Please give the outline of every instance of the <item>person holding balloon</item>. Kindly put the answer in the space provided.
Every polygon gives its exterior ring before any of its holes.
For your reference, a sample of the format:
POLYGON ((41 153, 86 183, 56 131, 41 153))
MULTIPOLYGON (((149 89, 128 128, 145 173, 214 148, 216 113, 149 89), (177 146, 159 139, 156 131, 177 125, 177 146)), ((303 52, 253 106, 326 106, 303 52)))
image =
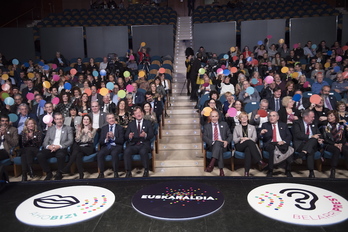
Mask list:
POLYGON ((256 90, 252 87, 251 87, 249 82, 248 81, 244 81, 243 84, 243 89, 239 94, 238 99, 242 101, 245 105, 246 104, 250 102, 258 102, 260 101, 260 97, 258 91, 254 91, 256 90))
POLYGON ((65 92, 66 93, 61 94, 60 101, 56 107, 55 111, 62 113, 64 117, 68 117, 69 114, 69 110, 72 104, 71 103, 70 98, 70 94, 65 92))
POLYGON ((23 130, 21 134, 21 140, 22 146, 21 153, 22 175, 22 181, 27 181, 27 172, 31 178, 33 178, 33 174, 32 165, 34 161, 34 157, 38 154, 40 146, 41 146, 42 142, 42 132, 38 129, 36 121, 34 119, 30 118, 25 121, 25 125, 23 130))

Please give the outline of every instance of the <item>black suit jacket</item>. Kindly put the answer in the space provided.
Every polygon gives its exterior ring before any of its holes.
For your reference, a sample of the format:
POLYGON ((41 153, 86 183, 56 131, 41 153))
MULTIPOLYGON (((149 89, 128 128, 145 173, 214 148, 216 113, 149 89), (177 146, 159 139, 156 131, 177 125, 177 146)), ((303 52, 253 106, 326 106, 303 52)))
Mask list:
MULTIPOLYGON (((332 107, 333 110, 336 110, 337 100, 335 96, 331 95, 329 95, 328 98, 332 107)), ((325 101, 324 104, 326 104, 325 101)))
MULTIPOLYGON (((108 108, 109 109, 107 109, 109 113, 114 113, 115 115, 116 111, 116 104, 112 102, 110 104, 109 102, 108 108)), ((105 104, 104 104, 100 107, 100 111, 103 112, 104 112, 104 108, 105 104)))
POLYGON ((134 104, 137 105, 142 106, 142 105, 145 101, 145 94, 143 92, 139 91, 137 91, 134 98, 135 98, 134 100, 134 104))
MULTIPOLYGON (((124 142, 124 131, 123 127, 117 124, 114 124, 115 128, 114 127, 115 144, 121 146, 123 146, 124 142)), ((99 142, 101 147, 106 146, 105 139, 106 139, 106 135, 109 131, 109 124, 106 125, 101 128, 100 138, 99 142)))
MULTIPOLYGON (((98 93, 97 94, 97 100, 100 106, 102 106, 104 104, 103 101, 103 96, 98 93)), ((92 96, 92 95, 87 98, 89 98, 89 102, 91 102, 92 96)))
MULTIPOLYGON (((227 123, 225 122, 219 122, 218 126, 219 126, 220 133, 221 139, 228 142, 229 144, 232 140, 233 136, 229 127, 227 123)), ((211 147, 214 141, 213 140, 213 134, 212 123, 208 123, 204 125, 203 132, 203 141, 207 144, 208 148, 211 147)))
MULTIPOLYGON (((295 151, 304 143, 305 143, 310 139, 308 135, 306 135, 306 132, 307 128, 305 128, 304 123, 305 122, 301 119, 294 121, 292 128, 293 140, 293 144, 295 151)), ((321 134, 317 126, 318 125, 312 124, 310 126, 312 133, 313 134, 321 134)))
POLYGON ((125 140, 127 140, 129 145, 134 145, 138 142, 140 142, 146 145, 150 150, 151 148, 151 140, 153 139, 154 135, 154 130, 152 124, 149 120, 144 119, 143 122, 142 127, 141 129, 147 134, 146 138, 142 137, 140 137, 137 128, 137 120, 134 120, 129 123, 125 134, 125 140), (129 134, 134 131, 134 135, 132 139, 133 140, 129 140, 129 134))
POLYGON ((158 123, 160 122, 162 113, 163 113, 163 104, 162 102, 157 100, 156 98, 154 101, 154 106, 152 110, 152 111, 156 113, 158 123))
MULTIPOLYGON (((275 111, 275 99, 272 95, 272 97, 268 99, 269 103, 268 109, 272 111, 275 111)), ((284 107, 282 105, 282 98, 279 99, 279 104, 280 108, 284 107)))
MULTIPOLYGON (((265 134, 261 135, 261 137, 264 143, 264 147, 265 147, 270 143, 271 143, 273 136, 273 125, 269 122, 265 122, 267 123, 263 123, 261 130, 266 129, 267 131, 265 134)), ((279 121, 278 122, 278 128, 280 135, 281 139, 287 143, 288 144, 290 144, 292 137, 290 132, 287 126, 288 125, 279 121)))
MULTIPOLYGON (((285 107, 281 107, 279 111, 278 110, 279 117, 279 121, 284 122, 282 123, 287 123, 287 112, 285 107)), ((294 117, 295 116, 297 116, 299 119, 301 116, 301 112, 295 108, 293 108, 294 117)))

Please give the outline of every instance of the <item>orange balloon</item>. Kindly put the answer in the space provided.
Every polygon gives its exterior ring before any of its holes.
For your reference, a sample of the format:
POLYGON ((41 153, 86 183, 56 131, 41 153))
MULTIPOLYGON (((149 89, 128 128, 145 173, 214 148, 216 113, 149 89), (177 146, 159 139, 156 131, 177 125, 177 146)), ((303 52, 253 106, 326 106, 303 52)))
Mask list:
POLYGON ((282 73, 287 73, 289 70, 289 68, 287 67, 283 67, 281 70, 282 73))
POLYGON ((324 66, 325 68, 329 68, 330 67, 330 63, 325 63, 324 66))
POLYGON ((75 75, 77 72, 77 70, 73 68, 73 69, 70 70, 70 73, 71 75, 75 75))
POLYGON ((298 78, 299 74, 298 72, 295 72, 291 74, 291 77, 294 78, 298 78))
POLYGON ((100 93, 103 97, 104 96, 109 93, 109 90, 106 88, 102 88, 100 89, 100 93))
POLYGON ((34 73, 29 73, 27 74, 28 78, 32 79, 33 77, 34 79, 34 73))
POLYGON ((161 68, 158 70, 160 71, 158 72, 162 74, 165 73, 165 68, 161 68))
POLYGON ((235 73, 239 70, 235 67, 232 67, 231 69, 231 73, 235 73))
POLYGON ((315 94, 313 94, 310 98, 310 102, 314 104, 319 104, 322 99, 319 95, 315 94))
POLYGON ((92 92, 91 89, 85 89, 84 92, 85 93, 89 96, 90 96, 92 92))
POLYGON ((145 75, 145 71, 141 70, 140 72, 139 70, 138 76, 140 77, 144 77, 145 75))
POLYGON ((209 107, 205 107, 203 110, 204 112, 204 116, 208 116, 206 117, 210 116, 210 114, 212 110, 213 109, 209 107))
POLYGON ((3 74, 2 77, 3 80, 5 80, 9 79, 9 75, 7 74, 3 74))
POLYGON ((42 85, 43 85, 43 87, 48 89, 48 88, 52 87, 51 86, 50 82, 46 81, 44 81, 42 85))
POLYGON ((145 42, 141 42, 140 46, 143 47, 147 46, 146 45, 146 43, 145 42))

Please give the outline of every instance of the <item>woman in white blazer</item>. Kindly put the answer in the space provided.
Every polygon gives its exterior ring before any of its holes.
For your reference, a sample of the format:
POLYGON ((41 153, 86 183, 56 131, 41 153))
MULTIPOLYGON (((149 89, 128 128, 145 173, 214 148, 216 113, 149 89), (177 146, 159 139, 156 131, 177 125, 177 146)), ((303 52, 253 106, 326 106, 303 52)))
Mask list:
POLYGON ((249 176, 249 171, 251 166, 252 160, 259 165, 259 169, 263 169, 268 165, 262 161, 261 153, 256 143, 257 141, 257 134, 255 126, 248 124, 248 116, 246 112, 241 112, 238 117, 241 124, 235 126, 233 133, 233 140, 235 144, 235 149, 240 152, 244 152, 245 156, 245 162, 244 164, 245 172, 244 176, 249 176))

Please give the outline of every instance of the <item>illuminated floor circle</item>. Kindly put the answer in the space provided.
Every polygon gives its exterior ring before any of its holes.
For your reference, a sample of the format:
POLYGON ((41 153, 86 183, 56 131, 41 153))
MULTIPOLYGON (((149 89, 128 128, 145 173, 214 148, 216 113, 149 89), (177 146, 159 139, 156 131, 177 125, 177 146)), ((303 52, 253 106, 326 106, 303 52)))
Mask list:
POLYGON ((91 186, 73 186, 71 187, 66 187, 50 190, 31 197, 20 204, 17 208, 15 213, 18 220, 26 224, 37 226, 59 226, 71 224, 83 221, 97 216, 105 212, 112 206, 115 201, 115 195, 109 190, 101 187, 91 186))
POLYGON ((334 224, 344 221, 348 218, 348 203, 346 199, 328 190, 308 185, 289 183, 279 183, 275 184, 269 184, 258 187, 249 192, 247 199, 251 207, 261 214, 270 218, 284 222, 301 225, 307 225, 318 226, 334 224))
POLYGON ((222 193, 215 188, 202 183, 192 182, 167 182, 152 185, 142 189, 135 194, 132 199, 132 205, 135 210, 149 217, 164 220, 189 220, 204 217, 217 211, 224 205, 224 197, 222 193))

